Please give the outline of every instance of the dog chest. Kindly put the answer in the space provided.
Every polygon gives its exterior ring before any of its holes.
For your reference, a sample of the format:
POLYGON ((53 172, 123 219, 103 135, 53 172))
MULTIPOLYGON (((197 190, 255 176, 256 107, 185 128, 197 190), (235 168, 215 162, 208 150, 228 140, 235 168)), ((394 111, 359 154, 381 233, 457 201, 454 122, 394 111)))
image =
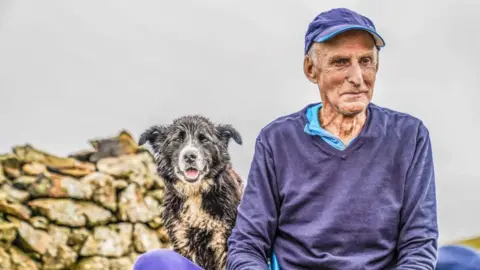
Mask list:
POLYGON ((202 195, 195 195, 187 198, 183 205, 181 213, 181 219, 187 223, 189 227, 207 230, 208 231, 217 230, 224 226, 223 222, 222 222, 205 211, 202 206, 202 195))

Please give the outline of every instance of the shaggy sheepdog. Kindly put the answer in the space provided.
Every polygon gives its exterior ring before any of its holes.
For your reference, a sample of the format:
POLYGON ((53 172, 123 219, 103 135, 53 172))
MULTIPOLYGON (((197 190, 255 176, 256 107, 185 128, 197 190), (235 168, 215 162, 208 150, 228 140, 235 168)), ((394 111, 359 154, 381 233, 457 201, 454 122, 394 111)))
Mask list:
POLYGON ((239 132, 230 125, 213 124, 209 119, 198 115, 178 117, 168 126, 155 125, 144 131, 139 140, 139 146, 148 142, 153 150, 159 176, 164 179, 166 188, 163 201, 164 211, 162 217, 173 248, 177 252, 207 270, 226 269, 227 241, 235 222, 237 211, 237 207, 240 202, 243 190, 242 180, 232 167, 228 150, 228 146, 231 139, 241 145, 242 141, 239 132))

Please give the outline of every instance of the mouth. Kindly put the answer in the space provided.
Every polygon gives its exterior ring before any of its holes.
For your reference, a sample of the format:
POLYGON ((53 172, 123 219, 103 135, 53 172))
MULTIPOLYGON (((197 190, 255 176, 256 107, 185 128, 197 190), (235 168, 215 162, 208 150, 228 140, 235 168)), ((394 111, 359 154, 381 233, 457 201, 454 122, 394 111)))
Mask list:
POLYGON ((200 174, 200 171, 196 168, 192 167, 185 169, 183 173, 185 177, 185 181, 186 180, 189 182, 193 182, 197 180, 200 174))
POLYGON ((341 95, 349 98, 358 98, 367 94, 367 92, 348 92, 341 95))

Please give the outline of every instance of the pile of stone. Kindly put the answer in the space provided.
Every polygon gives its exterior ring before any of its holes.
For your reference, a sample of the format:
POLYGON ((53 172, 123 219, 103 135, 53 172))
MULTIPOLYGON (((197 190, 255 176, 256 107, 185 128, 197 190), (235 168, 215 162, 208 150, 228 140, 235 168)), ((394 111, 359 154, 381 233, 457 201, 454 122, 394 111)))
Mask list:
POLYGON ((0 155, 0 268, 4 270, 59 270, 63 269, 80 270, 92 269, 113 270, 131 269, 135 260, 140 254, 153 249, 170 247, 169 242, 160 217, 164 186, 163 182, 156 173, 154 158, 147 149, 141 148, 127 131, 123 131, 115 137, 90 140, 93 149, 72 154, 65 157, 58 157, 35 148, 29 144, 13 147, 12 153, 0 155))

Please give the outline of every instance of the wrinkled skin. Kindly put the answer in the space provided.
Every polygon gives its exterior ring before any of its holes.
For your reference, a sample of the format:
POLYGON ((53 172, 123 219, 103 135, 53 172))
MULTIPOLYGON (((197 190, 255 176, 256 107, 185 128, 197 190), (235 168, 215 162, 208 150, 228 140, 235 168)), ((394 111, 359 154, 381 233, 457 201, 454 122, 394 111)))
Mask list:
POLYGON ((367 32, 350 30, 339 35, 324 43, 314 43, 304 60, 304 72, 307 78, 318 87, 323 104, 319 117, 322 127, 338 137, 346 143, 359 134, 366 119, 366 109, 372 98, 378 69, 378 52, 373 39, 367 32))

